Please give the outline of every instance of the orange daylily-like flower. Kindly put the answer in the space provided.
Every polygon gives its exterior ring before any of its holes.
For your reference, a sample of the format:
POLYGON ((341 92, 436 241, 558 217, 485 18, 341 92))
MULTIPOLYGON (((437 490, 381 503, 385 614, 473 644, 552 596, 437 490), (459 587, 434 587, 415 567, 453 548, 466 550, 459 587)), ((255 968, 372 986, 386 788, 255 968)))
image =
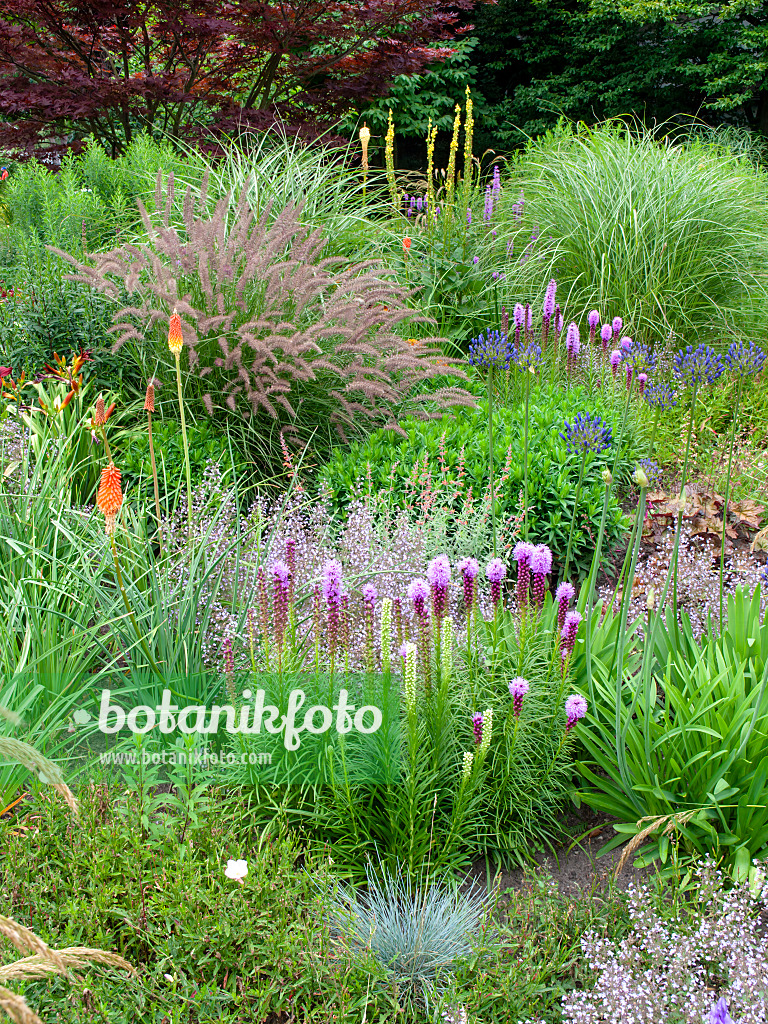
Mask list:
POLYGON ((170 318, 169 324, 168 343, 169 348, 172 354, 178 356, 182 350, 183 344, 183 337, 182 333, 181 320, 175 308, 170 318))
POLYGON ((405 236, 402 241, 403 249, 406 255, 407 255, 411 247, 411 240, 409 236, 405 236))

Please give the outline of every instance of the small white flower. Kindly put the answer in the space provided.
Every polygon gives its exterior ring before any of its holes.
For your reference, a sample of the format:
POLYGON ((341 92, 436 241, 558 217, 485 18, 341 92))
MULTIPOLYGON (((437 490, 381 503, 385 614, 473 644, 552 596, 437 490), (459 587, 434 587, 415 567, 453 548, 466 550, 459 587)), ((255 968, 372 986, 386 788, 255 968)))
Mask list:
POLYGON ((248 871, 247 860, 231 860, 230 858, 224 871, 226 877, 239 882, 243 885, 243 880, 248 871))

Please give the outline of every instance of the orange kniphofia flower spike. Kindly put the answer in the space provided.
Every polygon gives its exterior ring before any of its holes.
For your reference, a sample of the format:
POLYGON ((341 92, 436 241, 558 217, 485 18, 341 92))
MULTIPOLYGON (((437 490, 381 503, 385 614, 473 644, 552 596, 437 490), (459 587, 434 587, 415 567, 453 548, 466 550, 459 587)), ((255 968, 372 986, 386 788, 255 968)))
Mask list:
POLYGON ((155 411, 155 403, 154 386, 151 380, 147 387, 144 406, 144 410, 150 413, 155 411))
POLYGON ((123 498, 121 487, 121 473, 113 463, 111 463, 102 470, 100 482, 97 494, 97 505, 100 511, 106 516, 115 516, 122 504, 123 498))
POLYGON ((179 355, 183 346, 183 338, 181 324, 181 320, 175 308, 169 322, 168 345, 172 354, 179 355))
POLYGON ((404 251, 407 254, 411 247, 411 240, 409 236, 405 236, 402 242, 404 251))
POLYGON ((105 415, 105 422, 108 420, 114 411, 116 404, 114 401, 107 409, 105 415))
POLYGON ((94 426, 102 426, 106 421, 104 398, 100 396, 96 401, 95 410, 92 417, 92 422, 94 426))

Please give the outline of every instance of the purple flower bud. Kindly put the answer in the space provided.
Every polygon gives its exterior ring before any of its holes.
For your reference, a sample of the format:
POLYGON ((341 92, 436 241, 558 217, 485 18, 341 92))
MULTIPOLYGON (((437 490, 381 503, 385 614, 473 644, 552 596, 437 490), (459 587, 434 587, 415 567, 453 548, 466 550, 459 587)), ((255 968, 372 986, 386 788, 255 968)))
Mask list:
POLYGON ((603 352, 606 353, 609 344, 612 338, 613 334, 611 326, 608 324, 604 324, 601 329, 600 333, 602 344, 603 352))
POLYGON ((427 578, 432 591, 433 609, 435 617, 439 623, 447 609, 449 585, 451 576, 449 559, 444 555, 439 555, 429 563, 427 571, 427 578))
POLYGON ((570 582, 562 582, 556 590, 555 599, 558 604, 558 628, 562 631, 565 624, 566 616, 568 612, 569 603, 575 596, 575 589, 570 582))
POLYGON ((612 324, 613 333, 615 338, 617 338, 621 332, 623 327, 623 322, 622 318, 617 316, 613 319, 612 324))
POLYGON ((588 315, 588 323, 591 331, 595 332, 600 320, 599 312, 596 310, 591 310, 588 315))
POLYGON ((610 354, 609 360, 614 377, 615 377, 619 366, 622 361, 622 354, 619 350, 615 349, 610 354))
POLYGON ((417 615, 423 615, 425 603, 430 595, 430 588, 428 582, 420 577, 411 581, 407 589, 407 596, 413 603, 417 615))
POLYGON ((457 567, 462 577, 464 594, 464 602, 466 611, 469 612, 474 602, 475 580, 479 572, 479 565, 476 559, 468 557, 461 560, 457 567))
POLYGON ((476 744, 480 744, 482 742, 483 720, 483 716, 481 712, 475 712, 472 716, 472 720, 474 739, 476 744))

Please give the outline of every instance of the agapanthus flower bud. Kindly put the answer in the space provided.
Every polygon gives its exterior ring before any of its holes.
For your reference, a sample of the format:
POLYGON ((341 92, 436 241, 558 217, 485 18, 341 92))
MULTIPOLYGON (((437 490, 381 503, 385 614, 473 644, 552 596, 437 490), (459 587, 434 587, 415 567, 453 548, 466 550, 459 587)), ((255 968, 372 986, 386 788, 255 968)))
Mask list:
POLYGON ((649 484, 648 478, 642 467, 637 466, 634 472, 633 477, 634 482, 642 489, 646 489, 649 484))
POLYGON ((565 712, 567 717, 566 728, 566 734, 575 726, 578 721, 586 715, 588 706, 586 699, 580 695, 570 695, 565 702, 565 712))
POLYGON ((509 684, 509 692, 513 699, 513 712, 516 718, 519 718, 522 708, 523 698, 528 693, 530 686, 527 680, 522 677, 515 677, 509 684))
POLYGON ((606 487, 610 487, 613 481, 613 477, 611 471, 607 468, 603 470, 601 475, 604 483, 606 487))
POLYGON ((651 586, 648 591, 646 597, 646 610, 651 611, 655 608, 655 600, 656 596, 655 592, 655 588, 651 586))

